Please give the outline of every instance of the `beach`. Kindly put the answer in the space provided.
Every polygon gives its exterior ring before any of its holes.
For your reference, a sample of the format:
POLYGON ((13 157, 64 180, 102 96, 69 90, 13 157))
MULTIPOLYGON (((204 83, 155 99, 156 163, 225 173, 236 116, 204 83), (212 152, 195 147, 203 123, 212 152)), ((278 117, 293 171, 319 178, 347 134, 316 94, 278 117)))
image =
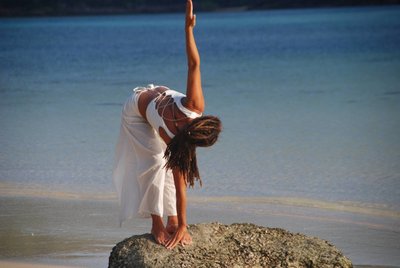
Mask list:
MULTIPOLYGON (((277 227, 327 240, 339 248, 358 266, 385 266, 400 267, 400 119, 400 79, 398 75, 400 68, 400 8, 396 6, 378 7, 336 8, 212 13, 198 13, 195 34, 201 56, 203 85, 206 102, 206 114, 219 115, 224 125, 218 144, 209 149, 198 148, 198 161, 204 187, 189 188, 188 223, 217 222, 224 223, 249 222, 268 227, 277 227)), ((143 15, 21 18, 0 18, 0 261, 2 266, 34 264, 38 265, 84 267, 106 267, 112 246, 126 237, 149 232, 150 224, 146 219, 129 220, 119 227, 116 194, 111 180, 115 146, 119 132, 122 105, 134 87, 154 83, 185 92, 186 76, 182 14, 147 14, 143 15)))
MULTIPOLYGON (((149 220, 131 220, 124 223, 122 227, 118 227, 118 204, 115 198, 109 199, 99 196, 91 200, 83 197, 71 196, 67 198, 68 194, 58 196, 54 194, 52 198, 45 198, 38 196, 10 196, 1 198, 1 231, 2 243, 0 247, 1 257, 13 265, 43 264, 48 265, 80 267, 106 267, 111 250, 116 243, 135 234, 148 233, 151 225, 149 220)), ((295 201, 275 199, 259 200, 255 199, 213 198, 189 196, 188 217, 191 223, 212 222, 216 221, 226 224, 237 222, 251 222, 263 226, 284 228, 292 232, 298 232, 328 240, 339 248, 358 266, 375 263, 375 265, 398 262, 398 221, 400 217, 397 212, 379 209, 380 216, 376 218, 376 208, 360 208, 355 205, 323 204, 318 208, 312 200, 295 201)))

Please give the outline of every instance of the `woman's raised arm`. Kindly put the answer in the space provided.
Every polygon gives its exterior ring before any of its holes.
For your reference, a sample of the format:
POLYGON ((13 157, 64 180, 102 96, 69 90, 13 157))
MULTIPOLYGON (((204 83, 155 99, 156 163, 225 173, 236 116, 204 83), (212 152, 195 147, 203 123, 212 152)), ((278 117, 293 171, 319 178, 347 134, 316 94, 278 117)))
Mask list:
POLYGON ((196 44, 193 32, 196 22, 196 15, 193 14, 193 5, 192 0, 187 0, 186 9, 185 29, 186 43, 186 50, 188 66, 187 87, 187 91, 186 93, 187 97, 185 105, 188 108, 194 111, 201 113, 204 111, 204 106, 205 106, 203 93, 201 83, 200 62, 200 58, 196 44))

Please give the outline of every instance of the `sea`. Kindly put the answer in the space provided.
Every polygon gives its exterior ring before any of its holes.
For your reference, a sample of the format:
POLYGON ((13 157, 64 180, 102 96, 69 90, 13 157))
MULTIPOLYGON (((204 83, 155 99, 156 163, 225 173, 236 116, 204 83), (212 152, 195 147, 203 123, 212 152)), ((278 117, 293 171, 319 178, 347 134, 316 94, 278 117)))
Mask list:
MULTIPOLYGON (((201 58, 202 83, 206 102, 205 113, 219 116, 223 123, 223 130, 215 147, 197 149, 202 185, 189 190, 188 222, 250 222, 269 227, 278 227, 319 237, 334 244, 357 265, 373 265, 400 266, 400 6, 303 9, 262 11, 198 13, 195 35, 201 58)), ((149 232, 150 220, 131 220, 118 227, 118 203, 111 178, 122 105, 134 87, 152 83, 185 92, 187 71, 184 32, 184 13, 168 14, 18 18, 0 18, 0 259, 86 267, 107 267, 109 254, 114 244, 131 235, 149 232)))

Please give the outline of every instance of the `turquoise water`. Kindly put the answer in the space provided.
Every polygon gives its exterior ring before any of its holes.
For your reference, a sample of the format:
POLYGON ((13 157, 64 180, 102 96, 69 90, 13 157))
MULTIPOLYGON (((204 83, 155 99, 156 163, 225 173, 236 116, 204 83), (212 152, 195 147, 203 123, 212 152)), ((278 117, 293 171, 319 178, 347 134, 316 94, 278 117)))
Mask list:
MULTIPOLYGON (((191 196, 273 198, 262 202, 311 207, 315 206, 324 211, 331 210, 326 202, 335 205, 336 211, 347 204, 358 213, 367 210, 390 231, 384 235, 399 236, 400 217, 400 30, 400 7, 316 9, 235 13, 199 13, 196 35, 202 59, 202 71, 207 113, 220 116, 225 126, 219 144, 210 149, 199 149, 199 164, 204 184, 203 188, 190 191, 191 196), (378 214, 380 209, 389 217, 378 214)), ((64 193, 107 199, 114 195, 111 179, 114 148, 118 134, 121 106, 133 87, 150 83, 161 84, 183 91, 186 83, 186 69, 183 32, 183 15, 179 14, 154 15, 0 19, 0 185, 10 193, 64 193)), ((400 260, 392 253, 388 264, 400 265, 400 260)), ((263 208, 259 204, 252 209, 261 213, 263 208)), ((323 212, 318 212, 314 217, 322 217, 323 212)))

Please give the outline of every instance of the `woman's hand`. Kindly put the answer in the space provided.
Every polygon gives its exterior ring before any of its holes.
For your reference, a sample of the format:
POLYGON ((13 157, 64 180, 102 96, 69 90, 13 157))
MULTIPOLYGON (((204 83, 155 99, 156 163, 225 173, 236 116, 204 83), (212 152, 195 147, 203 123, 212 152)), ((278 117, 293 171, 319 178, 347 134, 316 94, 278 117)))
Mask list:
POLYGON ((175 232, 171 237, 172 238, 168 239, 165 245, 167 249, 172 249, 177 245, 180 243, 184 246, 188 245, 192 243, 192 239, 190 235, 187 230, 186 226, 179 226, 177 230, 175 232))
POLYGON ((192 0, 187 0, 186 9, 186 16, 185 25, 186 29, 192 29, 195 27, 196 21, 196 15, 193 14, 193 5, 192 0))

